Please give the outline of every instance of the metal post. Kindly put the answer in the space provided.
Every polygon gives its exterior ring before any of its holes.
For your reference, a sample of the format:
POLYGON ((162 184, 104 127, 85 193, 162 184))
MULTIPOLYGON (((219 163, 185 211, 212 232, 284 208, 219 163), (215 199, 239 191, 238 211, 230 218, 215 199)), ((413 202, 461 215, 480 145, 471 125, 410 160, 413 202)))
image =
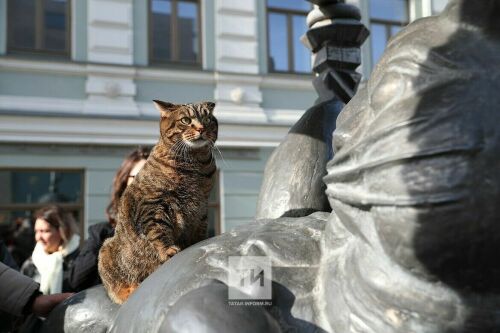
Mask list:
POLYGON ((360 22, 361 18, 360 11, 356 6, 345 4, 343 0, 307 0, 315 5, 307 18, 309 29, 301 39, 304 45, 312 51, 313 70, 316 74, 313 84, 319 96, 315 104, 320 104, 337 98, 346 104, 352 98, 362 77, 355 70, 361 63, 361 54, 360 47, 369 35, 368 29, 360 22))

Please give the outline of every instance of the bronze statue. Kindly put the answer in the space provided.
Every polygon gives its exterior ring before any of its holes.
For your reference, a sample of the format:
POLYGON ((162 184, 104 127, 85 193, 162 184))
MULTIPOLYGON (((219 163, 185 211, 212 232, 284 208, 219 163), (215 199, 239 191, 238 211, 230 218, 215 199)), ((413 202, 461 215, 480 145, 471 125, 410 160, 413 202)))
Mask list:
MULTIPOLYGON (((310 207, 308 198, 290 203, 280 193, 299 190, 293 183, 277 184, 276 196, 266 195, 258 214, 265 218, 186 249, 151 275, 119 310, 110 328, 111 332, 135 331, 160 332, 333 332, 337 333, 500 332, 500 261, 496 256, 500 248, 500 59, 500 0, 452 0, 440 16, 421 19, 411 24, 390 41, 386 51, 367 83, 340 112, 333 138, 333 158, 326 167, 327 174, 324 178, 330 208, 323 203, 310 207), (259 307, 229 306, 227 298, 228 256, 268 256, 273 263, 272 305, 259 307), (274 203, 282 210, 279 219, 268 216, 274 203)), ((284 169, 279 165, 293 165, 294 161, 274 159, 269 170, 284 169)), ((301 133, 323 145, 327 139, 305 131, 301 133)), ((325 169, 307 166, 304 172, 315 177, 325 169)), ((327 99, 315 106, 328 109, 336 103, 327 99)), ((306 115, 309 130, 320 119, 306 115)), ((280 149, 293 149, 293 145, 284 144, 280 149)), ((281 180, 265 175, 269 182, 281 180)), ((320 192, 315 199, 323 200, 320 192)), ((322 6, 329 1, 317 1, 322 6)))

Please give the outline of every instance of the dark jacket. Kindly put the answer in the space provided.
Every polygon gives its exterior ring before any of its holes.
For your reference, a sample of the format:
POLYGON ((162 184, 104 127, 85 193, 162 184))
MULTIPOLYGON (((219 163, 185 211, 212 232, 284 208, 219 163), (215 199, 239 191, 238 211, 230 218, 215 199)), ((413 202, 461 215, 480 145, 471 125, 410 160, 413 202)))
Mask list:
POLYGON ((28 312, 32 300, 39 294, 38 291, 39 285, 33 281, 25 277, 16 271, 18 270, 17 264, 4 244, 0 239, 0 332, 7 332, 14 331, 14 326, 15 318, 28 312))
POLYGON ((102 283, 98 273, 97 264, 98 266, 98 257, 99 251, 106 239, 114 235, 114 228, 107 222, 102 222, 89 227, 88 232, 89 236, 81 250, 79 255, 74 261, 71 271, 69 273, 69 281, 70 285, 74 291, 80 291, 102 283))
MULTIPOLYGON (((62 292, 71 292, 75 291, 71 286, 69 281, 70 277, 70 273, 73 267, 75 258, 79 255, 79 251, 78 249, 64 257, 63 266, 63 277, 62 292)), ((21 272, 25 275, 36 280, 37 275, 39 278, 39 274, 38 270, 34 264, 31 257, 26 260, 23 264, 21 268, 21 272)))
POLYGON ((16 270, 20 270, 17 264, 5 245, 1 239, 0 242, 0 262, 1 262, 5 264, 11 268, 16 270))
POLYGON ((38 292, 39 284, 4 264, 0 262, 0 311, 4 311, 11 314, 19 316, 23 313, 23 310, 33 296, 38 292))

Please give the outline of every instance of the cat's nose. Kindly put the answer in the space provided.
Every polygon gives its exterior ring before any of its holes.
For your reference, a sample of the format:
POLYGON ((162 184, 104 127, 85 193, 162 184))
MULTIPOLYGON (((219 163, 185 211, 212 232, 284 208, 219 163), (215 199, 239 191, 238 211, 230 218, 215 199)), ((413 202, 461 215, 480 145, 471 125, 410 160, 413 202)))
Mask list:
POLYGON ((201 127, 197 128, 197 131, 201 134, 205 131, 204 127, 201 127))

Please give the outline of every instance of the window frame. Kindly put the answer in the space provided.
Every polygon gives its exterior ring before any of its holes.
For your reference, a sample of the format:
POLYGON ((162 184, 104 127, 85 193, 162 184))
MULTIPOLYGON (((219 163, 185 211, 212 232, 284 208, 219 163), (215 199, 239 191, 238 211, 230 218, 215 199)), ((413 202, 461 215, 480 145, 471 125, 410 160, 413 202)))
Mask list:
MULTIPOLYGON (((289 9, 274 7, 268 5, 267 0, 266 1, 266 25, 267 29, 266 33, 267 43, 267 69, 269 73, 280 73, 284 74, 305 75, 312 75, 312 67, 310 72, 305 72, 295 71, 295 67, 293 28, 293 15, 300 15, 306 18, 309 12, 296 9, 289 9), (271 70, 270 62, 271 56, 270 33, 270 13, 283 14, 286 16, 287 39, 288 57, 287 56, 288 64, 288 71, 278 70, 271 70)), ((312 4, 310 9, 312 11, 312 4)))
POLYGON ((198 47, 199 51, 196 58, 196 61, 192 62, 188 62, 179 60, 180 48, 178 42, 177 44, 179 30, 178 23, 178 3, 180 0, 170 0, 172 5, 172 18, 170 26, 171 32, 170 40, 171 54, 171 60, 165 60, 154 58, 153 47, 153 23, 152 0, 147 1, 148 8, 147 10, 148 14, 147 18, 148 22, 148 61, 150 65, 169 65, 191 67, 202 67, 202 25, 203 27, 202 20, 201 9, 202 5, 200 0, 182 0, 184 2, 197 3, 197 21, 198 43, 198 47))
MULTIPOLYGON (((222 183, 221 185, 220 171, 221 170, 217 169, 214 176, 215 178, 214 182, 214 186, 216 189, 216 201, 210 201, 210 196, 209 198, 207 207, 210 209, 212 208, 216 210, 216 212, 215 216, 216 220, 214 224, 214 237, 220 235, 222 230, 221 227, 222 223, 221 221, 222 217, 222 213, 221 211, 222 207, 221 202, 221 189, 222 183)), ((208 229, 207 227, 207 231, 208 233, 208 229)))
MULTIPOLYGON (((375 24, 383 25, 385 28, 385 34, 387 42, 393 35, 391 33, 391 28, 394 27, 398 27, 403 28, 409 24, 409 20, 408 22, 392 20, 380 19, 374 19, 370 18, 370 25, 375 24)), ((407 9, 409 9, 408 6, 407 9)))
MULTIPOLYGON (((388 42, 393 35, 391 32, 391 27, 398 27, 403 28, 407 26, 411 21, 411 10, 410 8, 411 4, 411 0, 404 0, 406 4, 406 13, 408 20, 406 21, 396 20, 392 20, 376 18, 369 17, 370 32, 372 29, 372 24, 384 25, 385 31, 385 37, 386 43, 384 46, 384 51, 388 42)), ((372 36, 370 36, 370 62, 372 66, 372 70, 375 65, 373 57, 374 57, 374 53, 373 40, 372 36)), ((371 13, 371 8, 368 8, 368 13, 371 13)), ((369 3, 369 7, 373 5, 372 3, 369 3)))
POLYGON ((441 10, 435 10, 435 6, 436 0, 428 0, 431 2, 429 3, 430 9, 430 15, 432 16, 441 14, 444 9, 448 4, 449 1, 447 0, 445 1, 447 2, 441 10))
POLYGON ((47 0, 35 0, 35 20, 34 24, 35 28, 34 34, 35 42, 35 48, 20 48, 13 45, 13 34, 9 33, 12 28, 11 9, 10 3, 16 0, 8 0, 6 4, 7 6, 7 22, 6 26, 7 40, 7 53, 37 55, 54 55, 67 58, 71 57, 72 31, 72 19, 71 15, 72 11, 72 0, 66 0, 66 11, 65 15, 66 35, 66 45, 64 51, 59 51, 44 49, 39 47, 42 43, 45 31, 44 24, 43 11, 47 0))
POLYGON ((78 211, 78 231, 81 238, 81 244, 84 240, 85 228, 85 190, 86 176, 85 169, 73 168, 46 168, 14 167, 0 167, 0 171, 17 172, 17 171, 40 172, 77 172, 81 174, 81 182, 80 186, 82 192, 79 202, 71 203, 62 203, 58 202, 50 203, 14 203, 4 204, 0 203, 0 210, 7 211, 30 211, 34 213, 39 209, 51 204, 55 204, 68 211, 78 211))

